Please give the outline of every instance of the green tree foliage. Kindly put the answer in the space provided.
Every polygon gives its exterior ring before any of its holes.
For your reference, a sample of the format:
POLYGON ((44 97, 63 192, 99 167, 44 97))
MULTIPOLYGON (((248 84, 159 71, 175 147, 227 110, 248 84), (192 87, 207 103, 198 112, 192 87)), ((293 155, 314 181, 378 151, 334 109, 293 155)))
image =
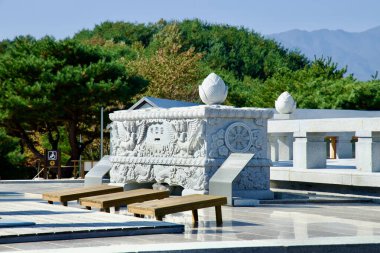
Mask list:
POLYGON ((152 24, 145 25, 143 24, 137 24, 125 22, 110 22, 108 21, 96 26, 92 31, 86 29, 81 31, 74 36, 75 39, 82 40, 87 40, 95 38, 100 38, 106 40, 111 40, 116 43, 123 42, 128 45, 138 42, 143 44, 144 46, 148 46, 152 39, 155 33, 157 33, 159 26, 152 24))
POLYGON ((65 127, 70 145, 70 159, 78 159, 82 150, 97 137, 99 132, 100 107, 106 107, 106 113, 120 105, 129 103, 128 97, 132 96, 139 91, 144 83, 139 79, 129 76, 124 66, 117 62, 112 52, 103 47, 83 44, 75 40, 56 41, 49 37, 38 40, 28 37, 19 37, 10 43, 0 56, 0 84, 2 92, 0 96, 0 123, 10 136, 18 137, 36 156, 42 158, 42 153, 34 139, 37 134, 47 134, 52 149, 56 148, 60 139, 59 127, 65 127), (83 137, 83 143, 77 141, 80 133, 83 137))
POLYGON ((8 136, 4 130, 5 129, 0 128, 0 165, 1 163, 0 170, 0 179, 10 179, 17 178, 15 171, 20 171, 20 163, 24 161, 24 157, 21 154, 17 139, 8 136))
POLYGON ((97 39, 101 38, 107 40, 111 40, 115 42, 123 42, 128 45, 132 45, 137 42, 142 44, 145 49, 150 50, 157 45, 157 34, 168 27, 174 24, 178 27, 181 38, 182 52, 193 48, 196 53, 202 53, 204 56, 202 60, 209 69, 216 70, 226 70, 231 72, 241 80, 246 76, 263 79, 270 77, 280 69, 285 68, 293 71, 301 69, 308 64, 308 60, 302 54, 285 49, 272 40, 266 39, 260 35, 247 29, 224 25, 208 24, 196 19, 194 20, 187 20, 180 22, 168 22, 161 20, 154 24, 149 24, 145 25, 119 22, 105 22, 95 27, 93 31, 83 30, 74 37, 81 40, 97 39))
POLYGON ((272 40, 266 39, 254 32, 243 28, 238 28, 225 25, 212 25, 196 20, 186 20, 182 22, 168 22, 161 20, 156 23, 143 26, 139 24, 106 22, 97 26, 91 31, 83 31, 76 35, 77 39, 88 41, 109 41, 118 43, 122 42, 135 52, 125 55, 124 61, 129 68, 146 79, 150 82, 147 91, 142 94, 169 98, 189 100, 197 100, 197 86, 208 73, 215 72, 221 75, 231 87, 228 103, 239 106, 257 106, 268 103, 262 96, 263 103, 256 100, 254 94, 248 92, 254 90, 259 90, 256 85, 262 86, 265 81, 276 75, 279 71, 286 72, 294 72, 309 66, 309 62, 302 54, 285 49, 272 40), (150 35, 144 36, 144 40, 139 40, 139 33, 150 35), (171 92, 165 92, 166 87, 170 87, 171 92))
POLYGON ((175 23, 167 26, 155 35, 150 47, 145 53, 142 46, 136 48, 138 57, 134 60, 130 61, 126 61, 126 66, 134 73, 143 77, 149 81, 149 86, 144 94, 146 95, 181 100, 193 100, 197 99, 197 82, 201 77, 201 66, 200 61, 202 57, 202 53, 195 53, 194 48, 190 48, 184 51, 182 49, 182 41, 178 27, 175 23))
POLYGON ((197 86, 211 71, 219 74, 229 86, 229 94, 226 104, 240 106, 273 107, 274 102, 281 93, 287 90, 295 97, 299 108, 323 108, 380 110, 380 82, 375 72, 373 80, 366 82, 357 81, 353 76, 346 76, 346 68, 340 69, 331 58, 317 58, 311 61, 299 52, 286 49, 276 42, 245 28, 206 23, 199 20, 186 20, 179 22, 161 20, 152 24, 140 24, 120 22, 105 22, 97 26, 92 30, 82 30, 71 39, 60 41, 47 37, 37 40, 31 37, 19 37, 13 40, 0 41, 0 127, 4 128, 8 137, 0 133, 0 140, 6 140, 8 144, 1 151, 9 166, 13 166, 12 158, 15 150, 19 150, 12 145, 20 140, 22 148, 27 147, 37 157, 42 157, 42 147, 53 148, 60 147, 64 150, 70 150, 68 157, 76 160, 82 152, 91 157, 97 156, 100 107, 106 107, 106 114, 114 109, 131 105, 139 96, 146 95, 193 101, 198 101, 197 86), (84 142, 78 143, 78 137, 81 133, 84 142))
POLYGON ((221 68, 233 72, 234 75, 241 79, 245 76, 249 76, 255 78, 265 79, 271 76, 281 68, 287 68, 294 71, 302 68, 309 62, 306 58, 300 54, 295 53, 285 49, 278 45, 275 41, 263 38, 261 35, 249 30, 226 25, 212 25, 196 20, 185 20, 179 24, 184 40, 185 47, 194 47, 197 51, 205 53, 204 61, 212 68, 221 68))

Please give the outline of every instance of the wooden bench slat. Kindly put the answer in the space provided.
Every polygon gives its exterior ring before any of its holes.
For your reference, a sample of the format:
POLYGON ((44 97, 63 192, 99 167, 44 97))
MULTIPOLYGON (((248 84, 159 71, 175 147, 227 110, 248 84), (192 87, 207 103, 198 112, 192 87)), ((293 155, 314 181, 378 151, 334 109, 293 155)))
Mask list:
POLYGON ((194 194, 185 196, 172 198, 168 198, 160 200, 147 201, 142 203, 138 203, 132 204, 128 206, 128 211, 135 214, 142 215, 154 215, 158 220, 162 220, 162 217, 166 215, 178 212, 189 211, 193 211, 193 220, 195 223, 198 219, 198 214, 196 210, 198 209, 210 207, 215 207, 216 214, 217 218, 217 224, 221 224, 222 220, 221 205, 227 204, 227 197, 194 194))
POLYGON ((127 205, 133 203, 140 202, 148 200, 157 199, 161 199, 169 197, 169 191, 163 190, 141 189, 132 190, 123 192, 101 195, 79 199, 80 204, 84 206, 100 208, 105 208, 114 207, 126 204, 127 205))
POLYGON ((82 197, 87 197, 97 195, 106 194, 110 193, 121 192, 124 190, 123 187, 119 186, 103 185, 97 185, 99 186, 94 186, 78 188, 69 189, 58 191, 43 193, 42 198, 50 203, 51 201, 55 201, 62 202, 63 204, 67 202, 68 201, 77 200, 82 197))
POLYGON ((98 186, 92 186, 86 187, 74 188, 66 189, 58 191, 44 193, 43 196, 50 197, 58 197, 76 193, 79 192, 91 192, 95 190, 99 190, 117 188, 122 188, 119 186, 100 185, 98 186))
POLYGON ((52 192, 48 192, 45 194, 58 195, 64 195, 67 193, 72 192, 83 191, 81 192, 90 191, 104 189, 118 188, 122 188, 122 186, 111 185, 103 184, 104 185, 88 186, 74 188, 70 188, 57 191, 52 192))
POLYGON ((215 206, 216 205, 222 205, 226 204, 225 201, 225 197, 205 195, 188 195, 186 196, 170 198, 159 200, 148 201, 141 203, 137 203, 132 205, 127 208, 133 210, 137 209, 138 210, 144 210, 149 213, 153 215, 167 212, 168 211, 173 210, 173 212, 181 212, 183 208, 185 212, 187 210, 191 210, 192 206, 196 205, 197 209, 215 206))

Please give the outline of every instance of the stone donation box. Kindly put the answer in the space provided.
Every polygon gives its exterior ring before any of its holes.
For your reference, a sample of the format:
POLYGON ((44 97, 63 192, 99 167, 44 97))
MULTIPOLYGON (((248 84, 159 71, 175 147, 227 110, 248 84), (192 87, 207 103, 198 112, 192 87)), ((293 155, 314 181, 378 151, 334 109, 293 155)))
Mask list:
POLYGON ((173 186, 181 186, 186 190, 191 192, 208 193, 210 178, 231 153, 255 153, 254 157, 233 182, 234 195, 242 197, 267 198, 272 196, 269 190, 270 161, 267 157, 267 120, 272 117, 272 110, 253 108, 237 108, 229 106, 211 104, 205 105, 165 109, 161 108, 151 108, 132 111, 128 110, 116 111, 110 114, 111 124, 111 156, 112 168, 110 172, 111 182, 120 183, 146 183, 151 182, 166 183, 173 186))

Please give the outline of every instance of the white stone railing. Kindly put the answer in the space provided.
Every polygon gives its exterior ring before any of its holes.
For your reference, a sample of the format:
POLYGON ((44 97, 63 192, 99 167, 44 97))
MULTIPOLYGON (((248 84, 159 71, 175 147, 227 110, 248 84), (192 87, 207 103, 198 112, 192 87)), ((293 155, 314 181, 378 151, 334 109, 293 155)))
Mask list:
POLYGON ((339 158, 348 158, 352 157, 352 145, 351 140, 354 135, 358 139, 355 143, 355 155, 356 167, 359 171, 368 172, 380 172, 380 117, 368 118, 340 118, 318 119, 300 119, 278 120, 270 120, 268 123, 268 129, 270 148, 269 152, 273 161, 284 160, 293 160, 293 167, 306 169, 315 168, 325 168, 327 152, 325 138, 327 136, 338 136, 337 153, 339 158))

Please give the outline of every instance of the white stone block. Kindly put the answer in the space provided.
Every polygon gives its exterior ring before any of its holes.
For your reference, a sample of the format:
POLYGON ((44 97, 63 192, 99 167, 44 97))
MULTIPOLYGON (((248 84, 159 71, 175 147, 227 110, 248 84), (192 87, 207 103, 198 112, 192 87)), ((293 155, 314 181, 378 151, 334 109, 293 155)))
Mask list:
POLYGON ((326 145, 324 141, 324 135, 320 134, 301 133, 299 132, 294 134, 293 155, 293 164, 295 168, 307 169, 312 168, 326 168, 326 145))
POLYGON ((167 109, 161 108, 153 108, 130 111, 117 111, 110 114, 111 124, 111 134, 112 152, 111 156, 112 168, 110 172, 111 181, 121 183, 164 183, 170 186, 182 186, 186 191, 207 192, 210 178, 224 161, 232 153, 254 153, 255 157, 247 165, 233 182, 233 190, 254 192, 269 191, 269 167, 271 163, 267 156, 267 120, 272 117, 274 111, 257 108, 237 108, 229 106, 211 105, 174 108, 167 109))
POLYGON ((379 132, 372 132, 358 131, 356 134, 358 138, 358 142, 356 142, 355 147, 356 166, 358 170, 365 172, 380 172, 380 136, 379 132))

